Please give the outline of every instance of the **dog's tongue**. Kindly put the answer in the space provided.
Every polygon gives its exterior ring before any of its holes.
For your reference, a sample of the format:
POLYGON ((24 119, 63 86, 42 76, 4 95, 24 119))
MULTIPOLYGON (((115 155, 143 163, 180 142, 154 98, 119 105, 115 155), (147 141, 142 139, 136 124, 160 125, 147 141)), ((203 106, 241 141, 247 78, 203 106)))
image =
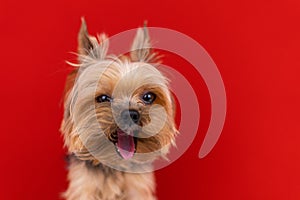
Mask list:
POLYGON ((133 133, 128 134, 122 131, 123 130, 119 130, 117 131, 118 137, 117 147, 120 154, 124 159, 129 159, 133 157, 135 149, 134 139, 133 137, 133 133))

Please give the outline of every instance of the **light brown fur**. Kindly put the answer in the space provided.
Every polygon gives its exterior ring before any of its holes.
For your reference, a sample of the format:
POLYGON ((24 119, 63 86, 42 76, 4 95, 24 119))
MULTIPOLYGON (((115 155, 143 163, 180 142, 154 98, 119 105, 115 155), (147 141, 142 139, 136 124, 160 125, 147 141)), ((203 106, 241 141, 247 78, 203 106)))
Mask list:
POLYGON ((86 166, 85 162, 72 161, 69 169, 69 173, 68 178, 70 182, 69 188, 63 195, 66 199, 71 200, 155 200, 155 197, 153 196, 155 189, 155 185, 153 173, 134 174, 130 173, 124 173, 110 168, 102 169, 92 169, 86 166))
POLYGON ((68 189, 63 196, 68 200, 155 200, 155 183, 152 171, 152 162, 159 157, 164 157, 168 152, 170 145, 174 143, 174 138, 177 132, 174 121, 174 107, 166 78, 149 62, 155 60, 155 56, 150 47, 149 37, 146 29, 139 29, 133 44, 132 51, 129 56, 124 55, 107 57, 108 40, 103 34, 97 38, 88 35, 84 20, 79 35, 79 63, 80 68, 76 69, 68 76, 65 89, 65 108, 64 117, 61 128, 64 137, 65 145, 68 149, 70 156, 69 172, 68 177, 70 183, 68 189), (136 151, 133 157, 127 160, 120 157, 116 151, 113 142, 113 134, 119 129, 126 130, 134 127, 138 130, 138 137, 136 141, 136 151), (139 126, 130 126, 120 123, 120 113, 125 109, 135 109, 141 114, 139 126), (145 104, 140 98, 144 93, 149 91, 157 95, 152 105, 145 104), (103 93, 114 98, 112 102, 97 103, 94 99, 103 93))

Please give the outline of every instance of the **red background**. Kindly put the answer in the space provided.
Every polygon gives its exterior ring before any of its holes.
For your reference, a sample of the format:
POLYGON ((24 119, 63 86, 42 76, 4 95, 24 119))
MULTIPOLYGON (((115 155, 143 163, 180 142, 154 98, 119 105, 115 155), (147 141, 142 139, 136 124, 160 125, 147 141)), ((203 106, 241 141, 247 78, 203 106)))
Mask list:
POLYGON ((209 200, 228 199, 300 199, 300 148, 299 107, 300 97, 299 86, 300 60, 299 56, 300 34, 300 1, 295 0, 273 1, 241 1, 237 0, 221 1, 163 1, 69 1, 56 0, 48 1, 21 1, 1 0, 0 4, 1 110, 1 135, 0 200, 59 199, 59 194, 67 187, 62 138, 58 130, 62 116, 61 100, 64 82, 69 68, 63 61, 76 59, 67 52, 76 51, 77 37, 81 16, 85 16, 91 33, 106 31, 110 35, 141 25, 146 18, 150 25, 174 29, 190 36, 199 42, 210 54, 218 66, 224 81, 227 93, 228 111, 223 133, 213 151, 203 159, 198 159, 198 153, 209 122, 210 104, 206 87, 202 80, 187 63, 181 59, 166 55, 166 63, 181 71, 190 81, 198 94, 201 111, 201 120, 198 134, 192 145, 182 157, 171 165, 157 172, 158 192, 159 199, 205 199, 209 200))

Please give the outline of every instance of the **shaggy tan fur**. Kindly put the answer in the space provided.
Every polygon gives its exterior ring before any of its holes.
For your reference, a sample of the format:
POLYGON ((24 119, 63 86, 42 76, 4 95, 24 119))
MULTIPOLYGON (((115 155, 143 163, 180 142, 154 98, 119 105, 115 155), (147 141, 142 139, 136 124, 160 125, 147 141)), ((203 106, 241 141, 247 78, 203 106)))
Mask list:
POLYGON ((88 34, 84 20, 78 36, 79 67, 68 76, 65 89, 64 116, 61 128, 64 137, 65 145, 71 155, 68 178, 70 182, 68 189, 63 196, 68 200, 150 200, 155 199, 155 184, 152 169, 152 162, 159 157, 164 157, 168 152, 170 145, 174 144, 174 138, 177 132, 174 121, 174 107, 168 85, 168 80, 149 62, 155 60, 156 54, 152 52, 147 28, 139 28, 133 43, 130 56, 122 55, 118 57, 113 55, 107 56, 108 40, 104 34, 96 38, 88 34), (114 135, 120 129, 129 131, 134 129, 138 134, 135 145, 135 153, 131 159, 123 159, 116 150, 114 135), (122 110, 134 109, 139 112, 140 116, 139 124, 134 126, 126 124, 120 122, 122 110), (157 97, 151 105, 146 104, 141 98, 145 92, 153 92, 157 97), (113 97, 113 101, 100 103, 95 100, 98 96, 103 94, 113 97))
POLYGON ((63 195, 66 199, 71 200, 139 200, 154 200, 155 198, 153 194, 155 189, 154 177, 152 173, 135 174, 129 173, 125 173, 106 167, 103 169, 92 169, 86 166, 84 162, 73 161, 70 166, 68 178, 70 182, 69 188, 63 195))

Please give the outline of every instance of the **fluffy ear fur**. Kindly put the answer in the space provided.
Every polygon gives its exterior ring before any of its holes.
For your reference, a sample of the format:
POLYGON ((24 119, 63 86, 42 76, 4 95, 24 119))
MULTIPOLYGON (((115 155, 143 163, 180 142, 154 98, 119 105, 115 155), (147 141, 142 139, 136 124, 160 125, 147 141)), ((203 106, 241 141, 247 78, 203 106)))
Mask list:
POLYGON ((86 56, 90 57, 92 59, 102 60, 106 57, 108 46, 109 45, 107 36, 103 33, 104 34, 97 35, 97 37, 91 36, 88 33, 87 26, 85 21, 83 17, 81 20, 82 22, 80 30, 78 36, 78 46, 79 60, 80 62, 84 62, 87 58, 86 56))
POLYGON ((155 62, 157 59, 157 54, 153 52, 151 43, 147 27, 146 26, 146 21, 143 28, 138 28, 137 32, 131 47, 131 51, 130 56, 132 61, 137 62, 155 62))
POLYGON ((78 53, 81 55, 87 55, 91 49, 95 48, 95 42, 97 42, 96 38, 94 37, 89 36, 86 23, 84 18, 81 18, 81 27, 78 36, 78 53))

